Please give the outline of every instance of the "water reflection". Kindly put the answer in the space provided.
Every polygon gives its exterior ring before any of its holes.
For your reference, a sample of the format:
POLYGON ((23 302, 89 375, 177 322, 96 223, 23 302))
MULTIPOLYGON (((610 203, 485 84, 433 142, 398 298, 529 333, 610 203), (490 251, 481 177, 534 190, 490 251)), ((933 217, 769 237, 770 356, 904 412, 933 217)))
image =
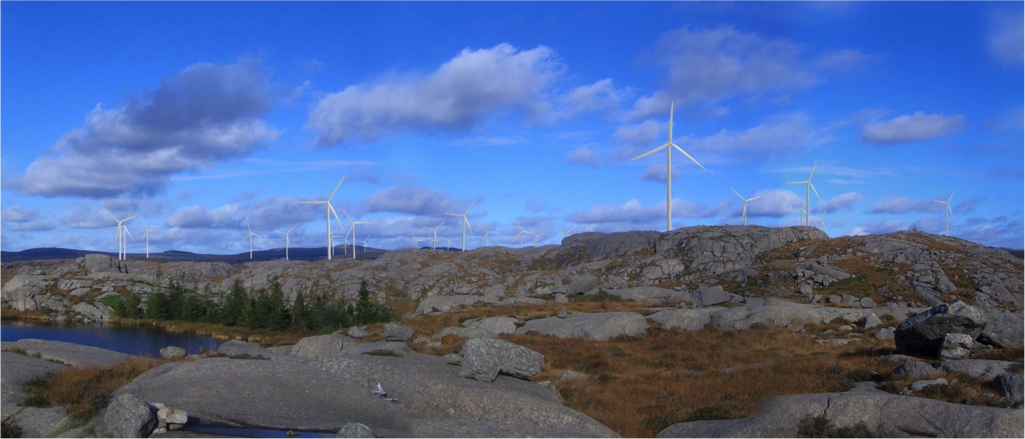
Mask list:
POLYGON ((102 348, 122 353, 155 357, 159 358, 159 350, 168 346, 176 346, 184 348, 189 354, 198 354, 201 346, 208 352, 215 351, 221 343, 207 336, 169 333, 155 327, 145 326, 101 324, 80 324, 10 320, 3 320, 0 326, 0 341, 6 342, 27 339, 39 339, 59 341, 102 348))

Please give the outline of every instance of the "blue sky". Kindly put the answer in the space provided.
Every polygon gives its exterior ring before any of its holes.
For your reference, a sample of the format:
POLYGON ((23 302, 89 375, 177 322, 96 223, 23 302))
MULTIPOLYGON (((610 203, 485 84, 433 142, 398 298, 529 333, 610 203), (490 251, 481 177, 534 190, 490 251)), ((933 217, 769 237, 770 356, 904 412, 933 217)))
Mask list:
MULTIPOLYGON (((742 203, 729 188, 749 198, 747 223, 774 227, 797 225, 805 188, 785 182, 805 180, 817 161, 813 182, 823 202, 812 197, 812 215, 821 218, 830 237, 911 229, 943 233, 944 206, 932 200, 953 196, 950 234, 988 245, 1022 248, 1025 237, 1023 178, 1023 3, 393 3, 0 3, 0 61, 2 76, 0 248, 11 251, 50 246, 115 251, 113 222, 103 211, 141 216, 128 224, 132 235, 141 236, 143 220, 151 230, 150 251, 243 252, 247 222, 258 235, 256 249, 284 247, 280 232, 293 227, 291 246, 314 247, 325 243, 324 207, 295 202, 325 199, 343 175, 347 177, 332 200, 336 209, 371 224, 358 226, 358 238, 379 249, 405 247, 441 223, 438 236, 459 247, 460 221, 443 213, 461 213, 472 203, 467 248, 480 247, 485 226, 491 244, 513 246, 517 220, 544 244, 559 244, 565 231, 665 230, 665 153, 629 160, 667 141, 670 103, 675 106, 673 140, 705 167, 703 171, 679 153, 673 154, 673 226, 740 224, 742 203)), ((129 241, 129 252, 144 252, 142 242, 129 241)))

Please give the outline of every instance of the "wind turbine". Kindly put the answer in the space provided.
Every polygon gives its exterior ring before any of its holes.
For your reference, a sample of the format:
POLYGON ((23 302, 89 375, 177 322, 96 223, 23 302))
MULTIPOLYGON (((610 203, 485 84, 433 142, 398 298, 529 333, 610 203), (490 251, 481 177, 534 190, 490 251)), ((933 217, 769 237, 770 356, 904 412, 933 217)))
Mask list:
POLYGON ((534 235, 535 247, 539 246, 538 245, 538 238, 540 234, 539 233, 529 232, 534 235))
MULTIPOLYGON (((466 252, 465 251, 465 238, 466 228, 470 226, 470 225, 466 216, 476 201, 475 198, 471 204, 463 214, 444 213, 446 215, 462 217, 462 251, 466 252)), ((473 234, 471 227, 470 233, 473 234)))
POLYGON ((685 151, 677 145, 673 143, 672 139, 673 117, 673 104, 671 104, 671 109, 669 125, 669 134, 668 141, 659 147, 645 153, 632 159, 632 161, 664 149, 667 151, 667 214, 667 231, 672 230, 671 223, 671 157, 672 149, 674 148, 691 160, 705 171, 705 168, 685 151))
POLYGON ((565 231, 559 230, 559 232, 564 233, 565 236, 568 237, 570 233, 575 227, 575 225, 569 229, 565 231))
POLYGON ((821 203, 821 198, 815 189, 811 181, 815 168, 818 165, 816 160, 807 181, 788 182, 787 184, 806 184, 806 197, 804 205, 804 214, 802 218, 804 221, 803 225, 808 226, 810 225, 810 194, 809 190, 814 192, 821 203))
POLYGON ((949 236, 949 217, 953 216, 952 210, 950 206, 950 201, 951 201, 955 191, 951 195, 946 202, 938 200, 933 200, 946 206, 945 211, 945 236, 949 236))
POLYGON ((520 225, 517 218, 516 222, 519 232, 517 236, 515 237, 513 242, 516 242, 517 237, 518 238, 520 242, 520 248, 522 248, 522 236, 525 232, 524 231, 520 225))
POLYGON ((289 234, 298 224, 289 229, 287 232, 281 232, 279 231, 275 232, 284 235, 286 239, 286 261, 289 260, 289 234))
POLYGON ((436 249, 437 235, 437 229, 440 228, 443 223, 439 223, 439 225, 434 228, 430 228, 425 226, 423 227, 427 229, 433 231, 433 238, 431 241, 432 250, 436 249))
POLYGON ((418 248, 418 243, 421 239, 415 236, 415 233, 410 232, 413 237, 413 246, 414 248, 418 248))
POLYGON ((484 231, 485 242, 485 246, 488 246, 488 236, 491 232, 486 230, 486 229, 483 225, 481 226, 484 231))
POLYGON ((149 236, 149 232, 157 230, 158 229, 148 229, 143 220, 144 231, 144 235, 140 237, 140 239, 145 238, 146 240, 146 258, 149 258, 148 242, 149 236))
MULTIPOLYGON (((355 225, 360 224, 368 224, 368 222, 361 221, 357 222, 353 221, 347 214, 343 208, 343 214, 351 224, 350 228, 353 239, 353 249, 354 247, 353 259, 356 259, 355 245, 356 239, 355 225)), ((331 210, 335 216, 340 225, 340 221, 338 218, 336 213, 332 207, 331 210)), ((346 236, 346 245, 347 241, 348 234, 346 236)))
POLYGON ((248 222, 247 220, 247 229, 249 230, 249 234, 245 237, 242 239, 244 240, 248 238, 250 242, 250 257, 252 260, 252 237, 255 236, 262 236, 252 232, 248 222))
MULTIPOLYGON (((333 257, 335 254, 334 239, 340 236, 343 237, 343 255, 347 254, 348 236, 352 233, 351 226, 347 232, 345 236, 337 235, 332 235, 331 247, 332 255, 333 257)), ((345 228, 337 218, 336 218, 340 228, 344 229, 345 228)), ((332 207, 332 211, 335 215, 337 217, 337 216, 332 207)))
POLYGON ((126 254, 126 243, 125 234, 131 236, 127 229, 126 225, 127 221, 138 216, 131 216, 131 212, 125 219, 119 220, 115 217, 106 209, 104 209, 107 214, 118 223, 116 227, 117 227, 116 239, 118 244, 118 259, 123 260, 127 259, 126 254), (123 228, 124 234, 121 233, 123 228))
POLYGON ((364 253, 365 253, 367 246, 367 242, 369 238, 366 238, 362 241, 364 245, 364 253))
POLYGON ((446 251, 450 251, 448 250, 451 249, 451 242, 452 236, 450 235, 446 240, 447 242, 446 251))
POLYGON ((330 202, 340 185, 344 180, 345 176, 343 176, 329 196, 327 200, 323 201, 299 201, 300 204, 322 204, 326 205, 326 209, 327 251, 327 259, 332 259, 332 238, 331 233, 330 220, 332 209, 330 202))
POLYGON ((743 225, 747 226, 746 225, 746 205, 748 201, 751 201, 756 199, 761 198, 761 196, 757 196, 749 199, 746 199, 743 197, 736 191, 731 187, 730 186, 731 191, 733 191, 743 202, 743 213, 742 211, 743 225))

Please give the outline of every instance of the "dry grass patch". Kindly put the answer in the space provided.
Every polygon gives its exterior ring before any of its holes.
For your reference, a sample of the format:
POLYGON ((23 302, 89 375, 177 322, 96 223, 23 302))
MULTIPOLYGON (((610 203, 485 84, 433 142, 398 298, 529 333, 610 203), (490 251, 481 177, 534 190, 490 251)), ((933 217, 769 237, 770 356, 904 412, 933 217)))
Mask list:
POLYGON ((49 372, 45 375, 27 382, 24 387, 29 396, 23 405, 42 406, 68 406, 68 417, 78 420, 90 419, 106 403, 110 395, 117 389, 127 384, 144 372, 166 362, 147 358, 127 360, 109 367, 89 367, 73 368, 49 372))

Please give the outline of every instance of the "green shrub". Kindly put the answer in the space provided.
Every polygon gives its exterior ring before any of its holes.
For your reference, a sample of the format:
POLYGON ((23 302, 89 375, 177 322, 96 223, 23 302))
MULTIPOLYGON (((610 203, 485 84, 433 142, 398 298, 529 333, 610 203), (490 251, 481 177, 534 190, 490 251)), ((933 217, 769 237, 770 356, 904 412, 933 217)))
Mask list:
POLYGON ((850 427, 837 427, 824 415, 806 417, 800 422, 797 433, 798 437, 818 438, 870 438, 875 437, 875 433, 868 428, 863 422, 850 427))

